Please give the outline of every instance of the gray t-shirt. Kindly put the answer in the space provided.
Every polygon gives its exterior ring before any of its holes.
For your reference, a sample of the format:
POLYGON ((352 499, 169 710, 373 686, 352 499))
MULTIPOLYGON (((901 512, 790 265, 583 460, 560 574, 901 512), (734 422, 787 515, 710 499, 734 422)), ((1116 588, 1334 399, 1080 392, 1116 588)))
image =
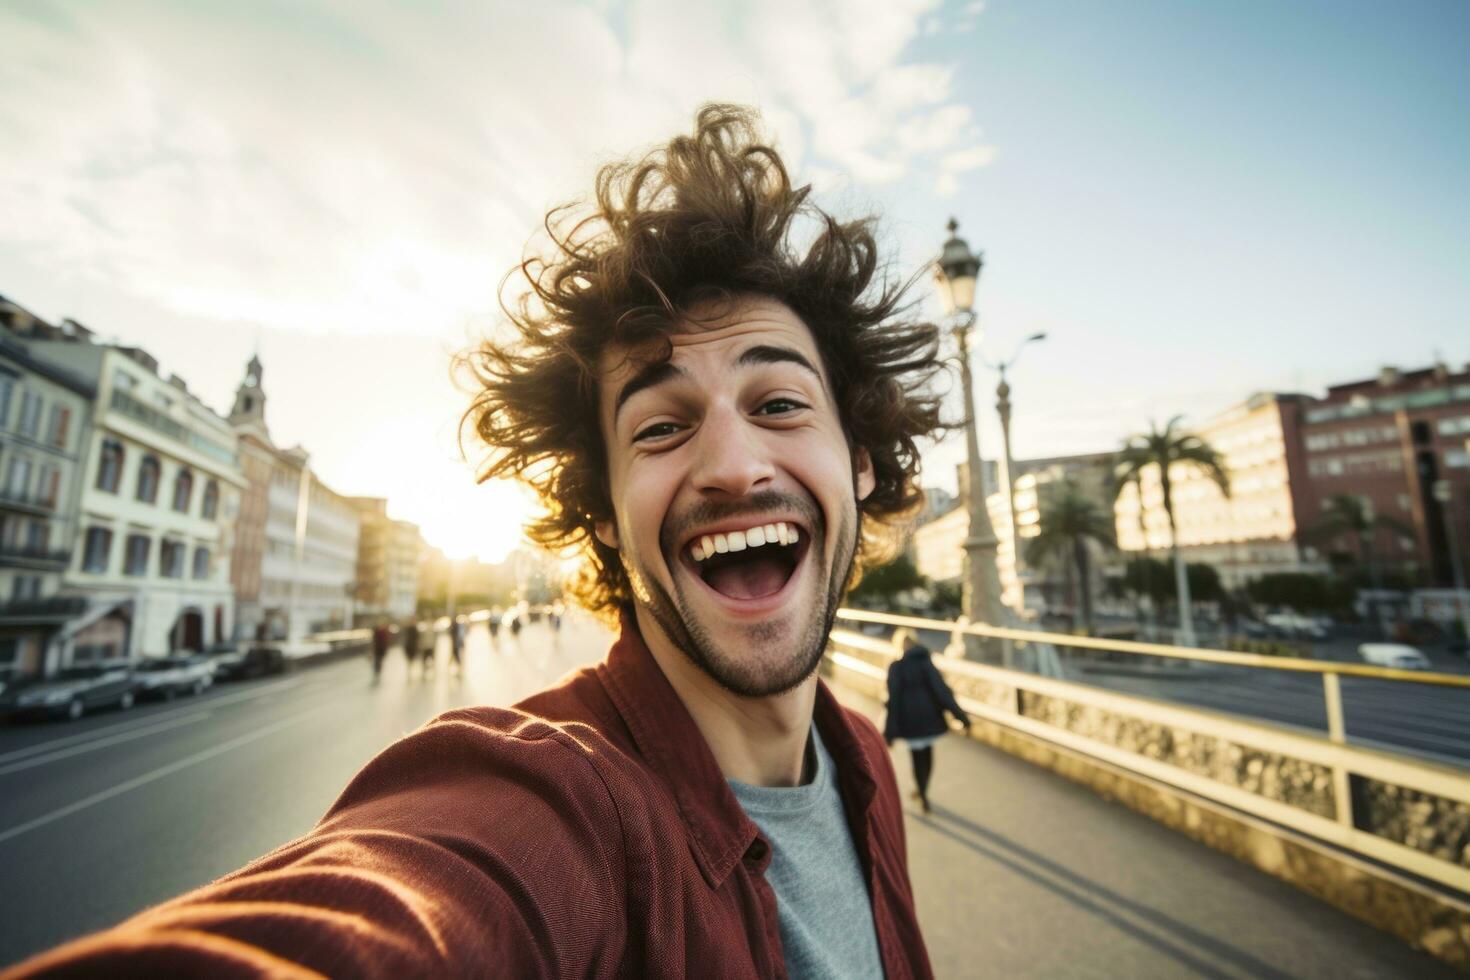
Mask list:
POLYGON ((836 765, 812 725, 809 752, 815 750, 816 771, 810 783, 795 787, 760 787, 729 780, 734 795, 770 844, 772 855, 765 877, 775 893, 785 962, 792 980, 811 978, 866 978, 883 976, 869 898, 862 867, 848 827, 836 775, 836 765))

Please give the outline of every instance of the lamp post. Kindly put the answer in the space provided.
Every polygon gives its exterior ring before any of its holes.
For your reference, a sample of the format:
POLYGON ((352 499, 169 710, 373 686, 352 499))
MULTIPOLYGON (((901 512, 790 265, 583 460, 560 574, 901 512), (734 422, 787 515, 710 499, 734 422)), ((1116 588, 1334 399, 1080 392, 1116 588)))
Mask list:
POLYGON ((963 611, 972 622, 1000 625, 1003 614, 1000 598, 1000 583, 995 561, 997 541, 986 507, 969 349, 969 333, 977 319, 972 309, 977 281, 983 264, 983 257, 972 253, 967 243, 957 236, 958 222, 953 218, 948 222, 949 237, 935 266, 934 275, 938 293, 946 313, 957 318, 953 331, 958 344, 965 410, 968 476, 967 499, 969 530, 964 544, 967 568, 963 589, 963 611))
POLYGON ((987 367, 998 371, 1000 376, 997 388, 997 410, 1001 421, 1004 455, 1004 478, 1007 492, 1008 510, 1012 548, 1013 570, 1019 594, 1019 606, 1022 611, 1025 607, 1024 590, 1021 575, 1023 565, 1022 552, 1016 513, 1014 464, 1010 436, 1010 422, 1011 416, 1010 387, 1006 378, 1006 371, 1013 366, 1026 346, 1046 338, 1045 331, 1031 335, 1018 345, 1010 358, 997 364, 992 364, 982 358, 987 367))
POLYGON ((1470 597, 1466 594, 1464 571, 1457 539, 1452 488, 1450 481, 1446 479, 1438 479, 1432 485, 1433 498, 1441 504, 1441 516, 1447 538, 1452 567, 1457 604, 1460 608, 1460 619, 1462 627, 1470 638, 1470 597))

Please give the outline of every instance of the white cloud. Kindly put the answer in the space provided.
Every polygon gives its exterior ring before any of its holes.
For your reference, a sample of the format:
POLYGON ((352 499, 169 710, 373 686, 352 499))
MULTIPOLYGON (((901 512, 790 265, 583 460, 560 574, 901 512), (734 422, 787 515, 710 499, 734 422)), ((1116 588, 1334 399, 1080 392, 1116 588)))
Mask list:
MULTIPOLYGON (((378 337, 412 335, 453 347, 493 317, 496 287, 549 205, 586 191, 595 165, 687 129, 694 109, 708 99, 758 104, 794 171, 837 193, 897 181, 915 172, 959 175, 976 143, 968 109, 952 98, 952 68, 910 56, 925 21, 942 15, 939 0, 763 0, 715 5, 666 0, 418 5, 327 0, 279 5, 204 3, 180 5, 127 0, 101 5, 79 1, 0 8, 0 141, 7 157, 0 181, 0 258, 24 256, 28 268, 55 270, 55 295, 115 294, 203 324, 242 325, 277 336, 378 337)), ((347 450, 392 427, 377 406, 364 406, 352 432, 301 427, 294 435, 344 472, 347 450)), ((431 448, 409 447, 403 470, 446 475, 442 439, 431 448)), ((442 405, 443 374, 427 370, 403 382, 422 405, 442 405)), ((89 324, 106 336, 118 328, 93 309, 89 324)), ((438 507, 424 497, 419 517, 438 507)))

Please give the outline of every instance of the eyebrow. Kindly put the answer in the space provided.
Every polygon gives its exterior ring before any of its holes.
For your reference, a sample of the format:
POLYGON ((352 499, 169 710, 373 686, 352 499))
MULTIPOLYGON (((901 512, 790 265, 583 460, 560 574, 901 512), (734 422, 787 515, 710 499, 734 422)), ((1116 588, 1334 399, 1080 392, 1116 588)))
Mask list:
MULTIPOLYGON (((623 385, 616 398, 614 412, 614 421, 626 402, 634 395, 641 391, 687 375, 686 371, 669 361, 663 361, 645 366, 623 385)), ((825 381, 821 374, 808 358, 794 349, 773 345, 755 345, 743 351, 736 361, 737 366, 747 366, 782 363, 792 363, 810 372, 825 389, 825 381)))
POLYGON ((670 361, 662 361, 645 366, 626 382, 619 392, 615 404, 614 421, 625 402, 639 391, 664 383, 687 373, 670 361))

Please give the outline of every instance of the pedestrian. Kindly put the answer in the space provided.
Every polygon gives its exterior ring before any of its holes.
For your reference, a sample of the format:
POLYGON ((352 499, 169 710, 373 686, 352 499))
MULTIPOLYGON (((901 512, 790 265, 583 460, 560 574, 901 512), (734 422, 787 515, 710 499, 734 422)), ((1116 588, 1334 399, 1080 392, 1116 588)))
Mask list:
POLYGON ((502 609, 498 605, 492 607, 487 624, 489 634, 492 645, 498 646, 498 636, 501 624, 501 619, 503 615, 502 609))
POLYGON ((434 672, 436 665, 437 623, 433 620, 420 624, 418 636, 420 645, 419 654, 422 675, 426 677, 434 672))
POLYGON ((400 630, 400 641, 410 676, 418 654, 419 634, 419 623, 413 619, 408 619, 400 630))
POLYGON ((372 660, 373 676, 375 680, 380 676, 382 664, 388 650, 391 640, 390 630, 385 620, 379 619, 374 626, 372 632, 372 660))
POLYGON ((452 666, 456 674, 462 671, 462 650, 465 638, 466 628, 466 621, 463 615, 452 617, 450 630, 452 666))
POLYGON ((950 730, 944 715, 947 710, 969 730, 971 722, 932 660, 931 651, 917 642, 916 634, 911 629, 901 628, 893 636, 894 647, 902 651, 901 656, 890 664, 887 675, 888 696, 884 738, 890 746, 897 739, 903 740, 909 749, 916 789, 914 794, 926 814, 931 812, 928 790, 933 771, 933 748, 938 739, 950 730))
POLYGON ((106 932, 21 964, 12 976, 201 975, 613 977, 932 977, 907 866, 903 809, 883 736, 861 712, 843 705, 819 674, 833 622, 859 561, 874 563, 920 499, 916 445, 938 430, 939 329, 914 314, 899 277, 891 277, 871 219, 838 220, 796 184, 750 110, 712 104, 700 110, 694 132, 601 172, 582 211, 547 216, 549 242, 503 307, 512 323, 473 352, 475 396, 467 430, 492 450, 479 476, 524 479, 540 498, 531 536, 577 562, 567 587, 585 607, 621 628, 605 659, 510 707, 459 706, 386 748, 354 777, 315 829, 257 862, 106 932))

